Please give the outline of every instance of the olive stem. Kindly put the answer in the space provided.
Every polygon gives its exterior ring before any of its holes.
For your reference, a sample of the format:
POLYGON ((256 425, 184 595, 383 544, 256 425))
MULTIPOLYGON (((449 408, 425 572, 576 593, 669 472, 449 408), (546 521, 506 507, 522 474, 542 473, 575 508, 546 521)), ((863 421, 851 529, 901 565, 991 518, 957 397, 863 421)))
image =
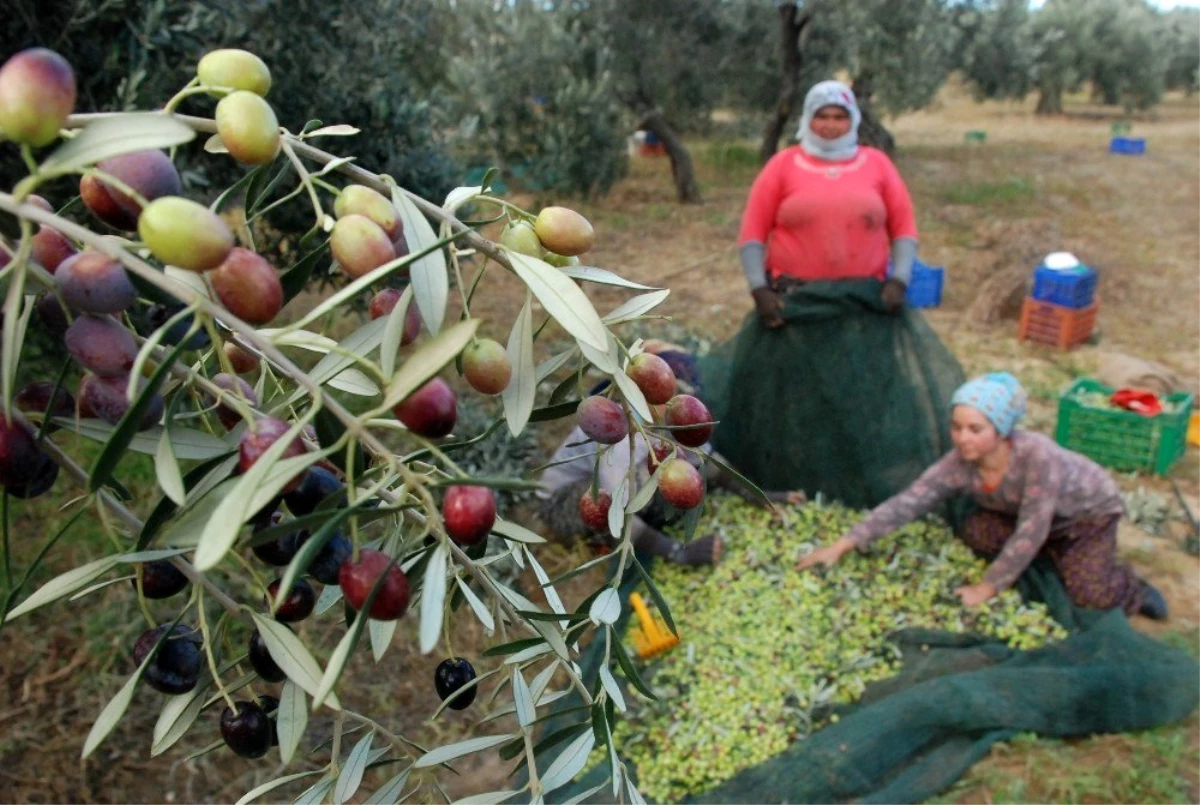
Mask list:
POLYGON ((296 154, 289 139, 291 135, 287 137, 281 137, 281 146, 285 154, 292 163, 301 181, 307 190, 313 206, 316 226, 324 230, 326 215, 323 210, 313 182, 312 178, 296 154))
POLYGON ((411 757, 411 742, 393 733, 369 717, 347 709, 342 709, 345 716, 355 720, 373 729, 407 757, 411 757))
POLYGON ((118 178, 110 174, 93 167, 91 169, 78 172, 84 176, 93 176, 108 185, 110 185, 123 194, 128 196, 134 200, 140 208, 144 208, 149 202, 143 195, 129 185, 118 178))
POLYGON ((334 731, 331 748, 331 769, 334 774, 338 773, 340 769, 340 755, 343 732, 346 715, 345 710, 338 710, 335 715, 334 726, 334 731))
POLYGON ((154 628, 158 625, 150 611, 148 601, 145 599, 143 583, 144 579, 144 563, 138 565, 134 570, 135 575, 134 577, 138 601, 138 606, 140 611, 150 628, 154 628))
POLYGON ((213 89, 220 90, 220 88, 199 87, 199 77, 193 77, 193 79, 167 101, 162 111, 171 115, 180 102, 186 98, 199 92, 208 92, 213 89))
POLYGON ((223 684, 212 649, 210 632, 208 628, 204 607, 204 587, 198 587, 196 600, 198 619, 202 635, 207 662, 215 685, 234 716, 238 715, 238 708, 223 684))
POLYGON ((31 146, 27 143, 23 143, 20 149, 21 155, 24 162, 31 175, 37 175, 40 170, 35 159, 34 159, 31 146))
POLYGON ((530 776, 530 791, 533 799, 540 798, 542 788, 538 771, 536 765, 534 750, 531 733, 528 728, 522 728, 522 733, 524 741, 526 758, 530 776))
POLYGON ((3 553, 5 570, 6 594, 11 592, 13 583, 12 564, 10 549, 10 516, 9 495, 6 486, 0 499, 0 505, 2 521, 3 553))

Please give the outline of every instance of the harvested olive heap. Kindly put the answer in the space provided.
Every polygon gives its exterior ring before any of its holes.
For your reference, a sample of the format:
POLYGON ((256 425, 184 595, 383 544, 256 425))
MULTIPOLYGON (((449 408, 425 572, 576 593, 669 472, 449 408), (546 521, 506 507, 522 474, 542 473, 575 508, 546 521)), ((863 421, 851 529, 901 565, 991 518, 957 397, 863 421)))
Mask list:
MULTIPOLYGON (((945 525, 918 521, 876 542, 868 553, 849 552, 833 569, 797 572, 792 568, 802 555, 843 535, 864 514, 829 504, 782 508, 780 516, 728 496, 712 496, 696 533, 719 533, 727 549, 717 568, 694 569, 661 563, 654 568, 655 582, 669 604, 683 641, 677 647, 642 664, 640 669, 659 699, 653 702, 630 692, 629 711, 616 728, 616 744, 635 765, 639 787, 649 801, 673 801, 705 790, 767 759, 837 717, 832 706, 857 701, 868 683, 891 676, 900 665, 899 651, 886 639, 895 629, 918 627, 989 635, 1026 650, 1067 636, 1041 605, 1025 605, 1013 589, 978 608, 966 610, 952 592, 958 586, 979 581, 987 565, 952 535, 945 525)), ((629 631, 640 627, 634 616, 629 631)))

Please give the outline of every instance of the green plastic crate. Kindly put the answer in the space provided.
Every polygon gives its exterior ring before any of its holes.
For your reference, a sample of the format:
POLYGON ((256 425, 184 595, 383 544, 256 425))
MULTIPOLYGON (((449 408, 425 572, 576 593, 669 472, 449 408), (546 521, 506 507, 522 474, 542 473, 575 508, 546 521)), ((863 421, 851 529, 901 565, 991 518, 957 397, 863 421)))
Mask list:
POLYGON ((1115 390, 1094 379, 1080 377, 1060 397, 1056 430, 1056 441, 1063 446, 1088 456, 1102 465, 1121 471, 1144 471, 1164 476, 1185 451, 1188 422, 1194 403, 1192 394, 1174 393, 1164 397, 1164 404, 1172 409, 1154 417, 1146 417, 1131 411, 1090 406, 1078 398, 1079 393, 1099 393, 1107 399, 1115 390))

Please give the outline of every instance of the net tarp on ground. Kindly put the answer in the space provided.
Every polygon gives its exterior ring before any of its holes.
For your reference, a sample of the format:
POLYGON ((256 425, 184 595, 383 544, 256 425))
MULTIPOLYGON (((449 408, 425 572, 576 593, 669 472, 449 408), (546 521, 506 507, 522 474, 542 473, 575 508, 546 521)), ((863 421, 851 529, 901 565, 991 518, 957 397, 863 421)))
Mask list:
POLYGON ((736 337, 700 360, 706 401, 719 423, 714 435, 714 448, 761 488, 775 490, 802 489, 812 498, 817 492, 855 508, 873 507, 903 489, 949 450, 949 402, 954 391, 965 379, 961 368, 918 311, 907 309, 894 315, 887 312, 880 298, 881 283, 875 280, 807 283, 784 294, 783 327, 767 330, 752 313, 736 337))
MULTIPOLYGON (((948 788, 988 751, 991 745, 1025 731, 1057 739, 1146 729, 1186 718, 1200 702, 1200 663, 1186 653, 1134 630, 1120 609, 1098 613, 1073 606, 1051 564, 1040 558, 1017 582, 1024 598, 1046 602, 1053 616, 1072 631, 1066 640, 1032 651, 1014 651, 1001 642, 968 635, 922 630, 904 630, 891 638, 902 648, 904 663, 899 674, 869 687, 859 703, 841 713, 840 720, 798 742, 767 762, 741 772, 688 803, 921 802, 948 788)), ((547 796, 547 802, 562 802, 599 784, 607 773, 607 764, 601 764, 579 780, 547 796)), ((585 680, 595 680, 604 642, 598 640, 581 660, 585 680)), ((638 585, 640 577, 630 574, 621 588, 623 601, 638 585)), ((611 789, 604 787, 590 802, 612 802, 611 789)), ((560 709, 578 705, 572 695, 561 701, 560 709)), ((679 614, 681 631, 686 634, 686 614, 679 614)))

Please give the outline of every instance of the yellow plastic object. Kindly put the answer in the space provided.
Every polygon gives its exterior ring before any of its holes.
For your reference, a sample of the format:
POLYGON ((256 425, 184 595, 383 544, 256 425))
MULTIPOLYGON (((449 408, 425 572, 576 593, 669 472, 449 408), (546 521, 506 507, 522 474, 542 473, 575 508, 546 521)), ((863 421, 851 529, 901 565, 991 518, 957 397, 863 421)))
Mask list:
POLYGON ((679 644, 680 638, 669 630, 664 622, 657 616, 650 612, 639 593, 631 593, 630 602, 638 618, 641 628, 633 633, 634 647, 639 657, 645 659, 655 656, 672 648, 679 644))
POLYGON ((1187 442, 1192 445, 1196 446, 1200 446, 1200 411, 1194 411, 1190 417, 1187 435, 1187 442))

